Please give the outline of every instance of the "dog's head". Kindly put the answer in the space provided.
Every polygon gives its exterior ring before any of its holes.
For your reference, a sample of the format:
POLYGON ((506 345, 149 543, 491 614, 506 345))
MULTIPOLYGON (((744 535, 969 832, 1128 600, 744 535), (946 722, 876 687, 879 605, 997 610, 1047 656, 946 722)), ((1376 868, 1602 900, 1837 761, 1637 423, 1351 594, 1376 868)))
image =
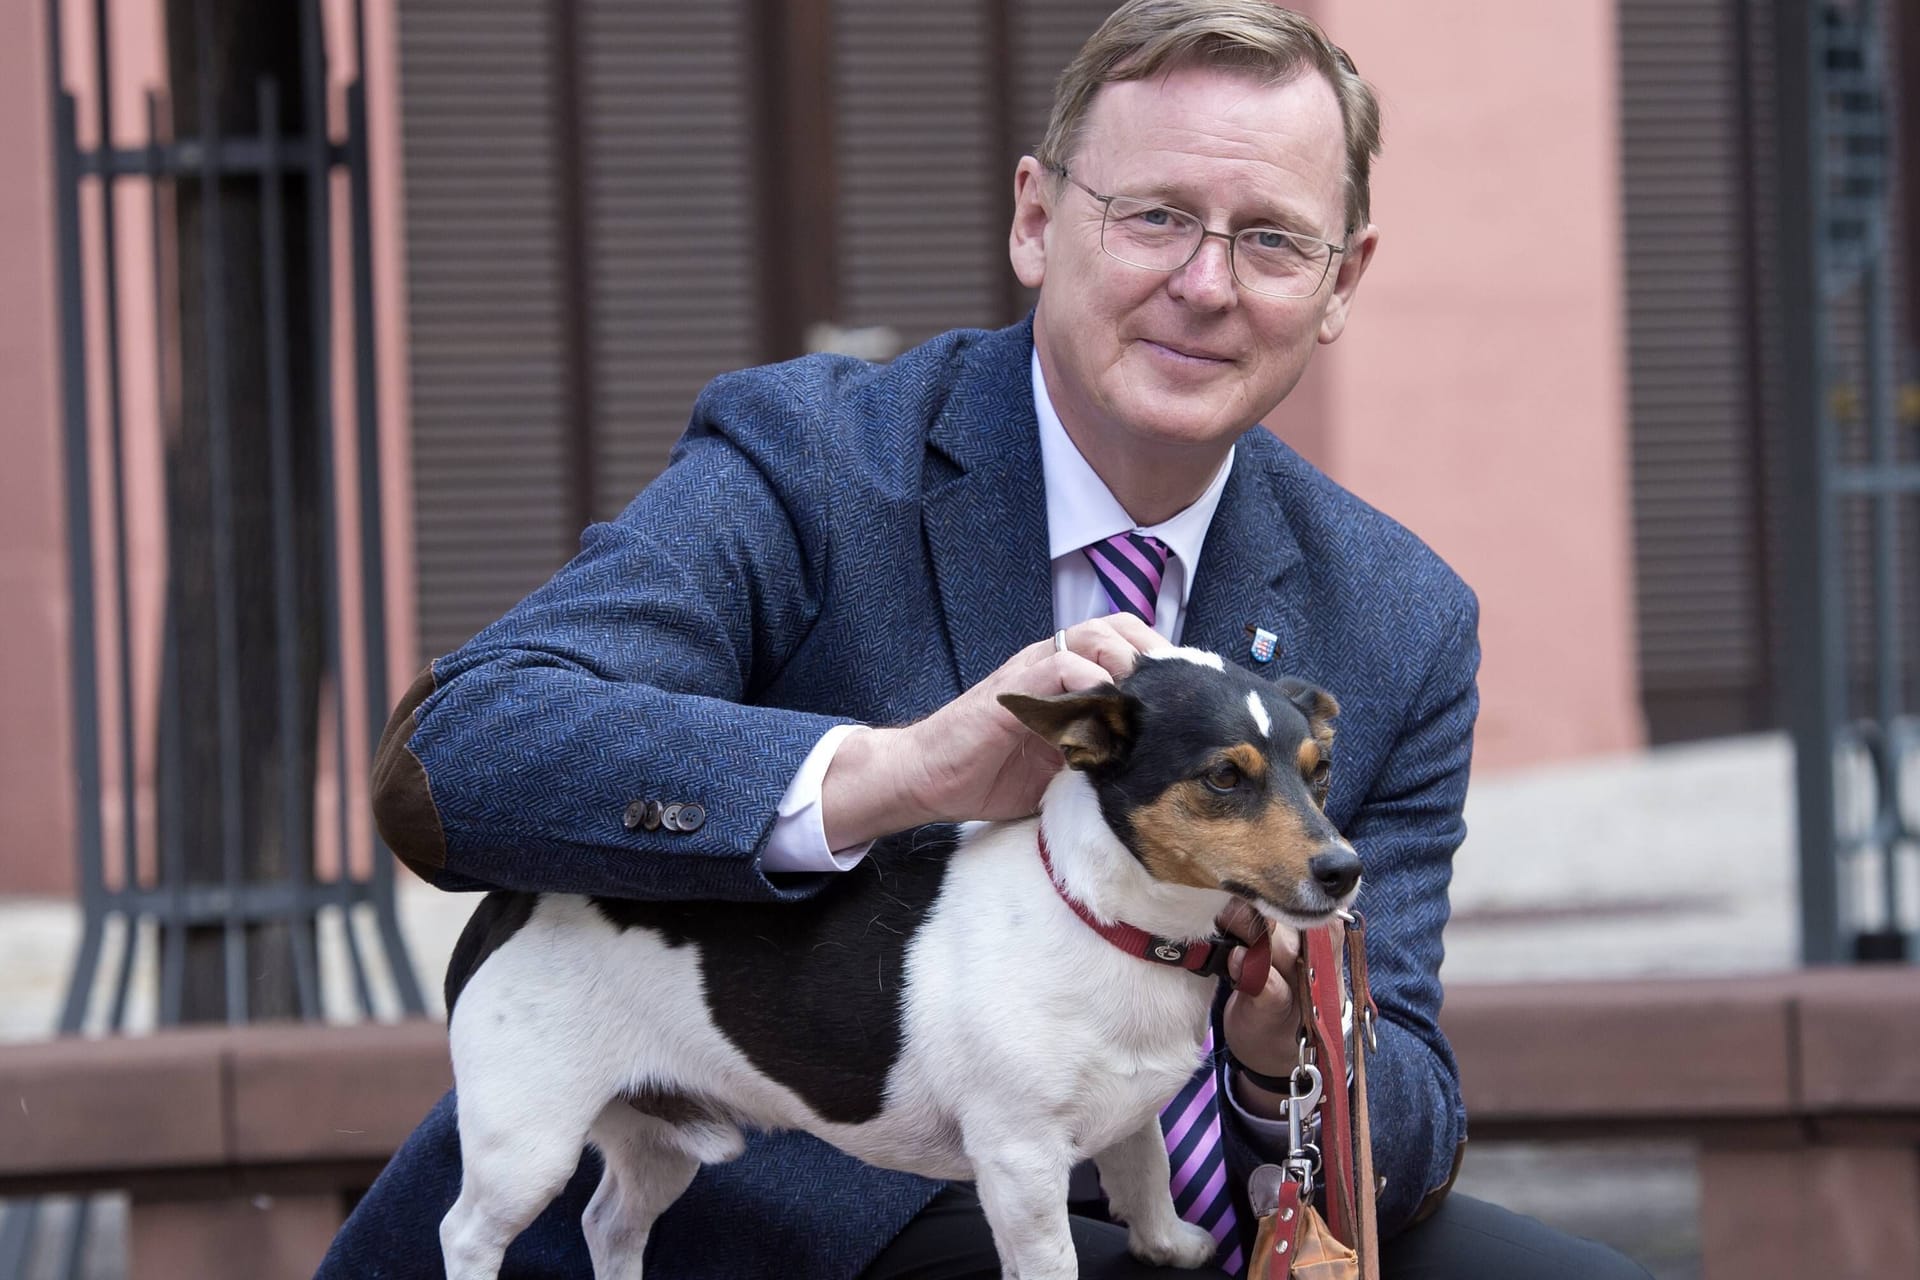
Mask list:
POLYGON ((1296 679, 1264 680, 1201 651, 1178 649, 1142 657, 1133 673, 1115 684, 1047 698, 1003 693, 999 701, 1024 724, 1056 746, 1069 766, 1087 776, 1108 826, 1153 878, 1242 896, 1271 918, 1296 927, 1314 927, 1351 902, 1360 881, 1361 861, 1325 816, 1337 704, 1328 693, 1296 679))

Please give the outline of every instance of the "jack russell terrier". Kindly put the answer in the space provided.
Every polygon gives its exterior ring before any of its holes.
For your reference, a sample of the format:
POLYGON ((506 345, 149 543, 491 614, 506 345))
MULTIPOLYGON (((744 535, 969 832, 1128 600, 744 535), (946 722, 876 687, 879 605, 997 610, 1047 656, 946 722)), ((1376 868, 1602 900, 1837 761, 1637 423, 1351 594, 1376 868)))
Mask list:
POLYGON ((1005 1273, 1026 1280, 1067 1280, 1076 1274, 1065 1199, 1070 1168, 1091 1157, 1136 1258, 1194 1268, 1213 1257, 1215 1240, 1175 1214, 1158 1111, 1193 1074, 1230 941, 1213 936, 1216 916, 1237 896, 1278 926, 1324 926, 1358 891, 1360 859, 1323 815, 1336 706, 1329 694, 1295 680, 1265 681, 1200 650, 1175 649, 1147 656, 1119 683, 1055 697, 1000 696, 1008 711, 1058 749, 1068 765, 1048 787, 1037 819, 915 829, 877 842, 867 857, 806 903, 642 902, 550 894, 490 893, 453 951, 446 988, 464 1174, 460 1194, 439 1232, 450 1280, 493 1280, 508 1245, 558 1193, 591 1143, 606 1165, 583 1222, 597 1280, 639 1280, 648 1230, 705 1164, 739 1156, 745 1129, 801 1129, 867 1162, 938 1179, 975 1180, 1005 1273))

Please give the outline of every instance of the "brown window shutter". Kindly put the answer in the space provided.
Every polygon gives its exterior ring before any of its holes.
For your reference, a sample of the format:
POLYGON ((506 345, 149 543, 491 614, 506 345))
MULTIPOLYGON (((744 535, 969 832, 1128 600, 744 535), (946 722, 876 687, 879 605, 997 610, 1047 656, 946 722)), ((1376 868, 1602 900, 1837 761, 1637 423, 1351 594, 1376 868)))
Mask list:
POLYGON ((836 0, 834 66, 839 186, 837 221, 842 271, 840 324, 853 327, 888 326, 909 346, 954 326, 997 325, 1004 316, 1005 245, 1011 173, 1002 171, 996 124, 998 80, 983 3, 903 4, 896 0, 836 0))
POLYGON ((545 578, 562 560, 567 538, 560 274, 556 255, 550 64, 544 8, 517 0, 411 0, 399 7, 399 33, 419 627, 426 657, 454 648, 545 578))
POLYGON ((625 0, 583 0, 579 47, 592 344, 594 512, 601 519, 617 514, 663 467, 700 388, 719 372, 754 364, 761 358, 757 322, 757 273, 770 267, 757 252, 752 159, 752 37, 745 0, 703 0, 697 4, 625 0))
POLYGON ((1768 623, 1763 570, 1761 441, 1752 362, 1754 294, 1748 242, 1746 125, 1742 110, 1742 34, 1731 0, 1623 0, 1619 8, 1632 466, 1642 688, 1650 729, 1656 740, 1745 731, 1767 723, 1770 701, 1768 623))

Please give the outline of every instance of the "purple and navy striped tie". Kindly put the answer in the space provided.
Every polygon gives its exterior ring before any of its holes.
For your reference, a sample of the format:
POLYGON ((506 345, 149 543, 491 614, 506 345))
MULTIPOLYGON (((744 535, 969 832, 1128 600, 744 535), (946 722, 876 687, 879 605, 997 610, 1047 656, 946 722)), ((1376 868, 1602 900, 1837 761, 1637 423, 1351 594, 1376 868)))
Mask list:
POLYGON ((1158 593, 1171 550, 1151 535, 1128 531, 1086 546, 1083 551, 1111 602, 1114 612, 1127 611, 1150 625, 1154 622, 1158 593))
POLYGON ((1161 1110, 1160 1119, 1169 1150, 1170 1184, 1176 1211, 1182 1219, 1208 1230, 1217 1243, 1216 1263, 1230 1275, 1240 1276, 1245 1259, 1237 1238, 1236 1216, 1228 1186, 1224 1147, 1220 1132, 1220 1107, 1212 1062, 1213 1034, 1210 1028, 1202 1047, 1207 1066, 1192 1077, 1176 1097, 1161 1110))
MULTIPOLYGON (((1208 1231, 1220 1246, 1215 1258, 1230 1275, 1239 1275, 1245 1260, 1237 1239, 1236 1218, 1228 1185, 1216 1082, 1211 1064, 1214 1037, 1210 1028, 1202 1048, 1209 1067, 1196 1073, 1159 1115, 1169 1150, 1170 1186, 1179 1217, 1208 1231)), ((1116 611, 1126 611, 1152 626, 1170 548, 1152 536, 1129 530, 1082 549, 1116 611)))

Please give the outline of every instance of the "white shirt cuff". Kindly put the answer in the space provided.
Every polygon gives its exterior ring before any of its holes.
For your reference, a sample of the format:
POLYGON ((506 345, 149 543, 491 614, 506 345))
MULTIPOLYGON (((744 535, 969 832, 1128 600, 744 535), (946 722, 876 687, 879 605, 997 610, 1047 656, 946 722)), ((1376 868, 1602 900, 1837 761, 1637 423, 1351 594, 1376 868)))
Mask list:
MULTIPOLYGON (((1271 1143, 1290 1141, 1286 1101, 1281 1103, 1282 1116, 1278 1119, 1272 1119, 1255 1114, 1247 1109, 1237 1096, 1240 1086, 1237 1072, 1230 1059, 1226 1067, 1229 1085, 1227 1092, 1229 1103, 1251 1132, 1271 1143)), ((1342 1019, 1343 1033, 1347 1041, 1348 1053, 1347 1087, 1351 1089, 1353 1078, 1351 1050, 1354 1031, 1354 1007, 1351 999, 1343 1002, 1342 1019)))
POLYGON ((825 872, 846 871, 858 864, 870 849, 871 841, 837 852, 828 848, 821 805, 821 793, 824 777, 839 746, 851 734, 866 727, 849 723, 828 730, 805 758, 778 804, 775 822, 760 855, 760 867, 763 872, 825 872))
POLYGON ((1227 1092, 1228 1102, 1248 1131, 1261 1141, 1269 1151, 1285 1152, 1290 1141, 1289 1123, 1285 1115, 1286 1104, 1282 1103, 1282 1118, 1274 1119, 1256 1114, 1246 1108, 1238 1097, 1240 1086, 1237 1073, 1229 1062, 1227 1066, 1229 1085, 1227 1092))

